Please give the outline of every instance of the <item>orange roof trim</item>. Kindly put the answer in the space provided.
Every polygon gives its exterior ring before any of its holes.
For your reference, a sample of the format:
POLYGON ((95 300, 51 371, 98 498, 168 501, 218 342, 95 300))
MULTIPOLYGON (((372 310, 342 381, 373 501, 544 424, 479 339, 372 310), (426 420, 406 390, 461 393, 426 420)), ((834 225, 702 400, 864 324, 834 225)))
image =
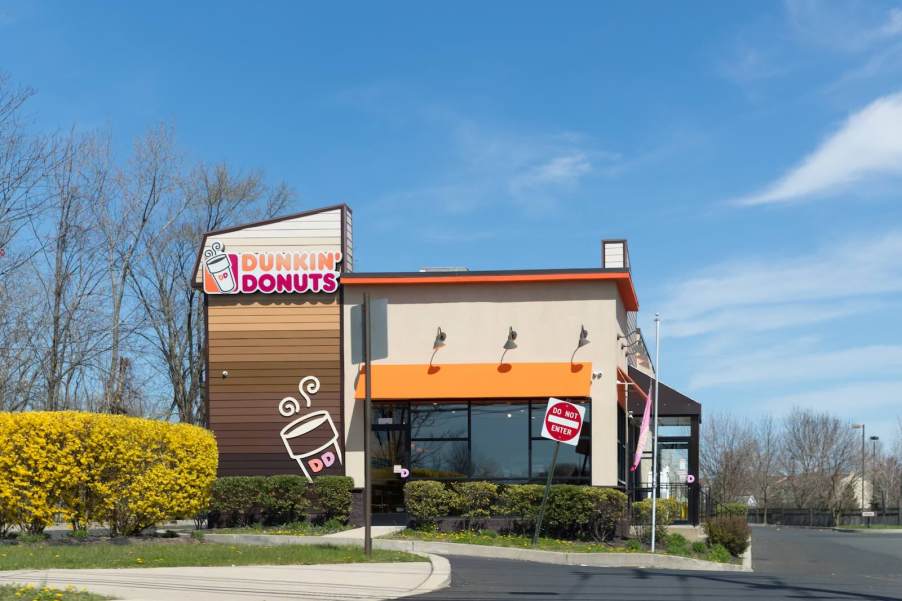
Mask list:
POLYGON ((376 276, 356 275, 350 273, 342 275, 342 284, 346 286, 363 285, 408 285, 453 284, 510 283, 532 283, 613 280, 616 284, 627 311, 639 311, 638 299, 630 272, 623 272, 587 272, 571 273, 565 272, 537 274, 533 273, 481 274, 461 274, 434 276, 421 276, 399 275, 376 276))
MULTIPOLYGON (((377 400, 435 400, 541 398, 547 397, 586 398, 590 397, 591 377, 591 363, 527 363, 499 364, 491 363, 469 364, 403 364, 373 364, 372 399, 377 400)), ((355 397, 361 399, 365 397, 366 374, 362 368, 355 389, 355 397)))

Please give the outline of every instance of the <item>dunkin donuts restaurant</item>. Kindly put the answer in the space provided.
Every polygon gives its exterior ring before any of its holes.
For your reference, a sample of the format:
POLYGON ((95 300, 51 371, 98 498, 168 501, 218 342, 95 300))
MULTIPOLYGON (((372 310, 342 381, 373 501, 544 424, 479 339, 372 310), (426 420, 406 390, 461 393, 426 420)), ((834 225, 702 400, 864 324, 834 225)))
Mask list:
MULTIPOLYGON (((360 488, 364 483, 364 439, 369 435, 374 513, 404 512, 403 484, 412 479, 545 482, 555 444, 541 435, 548 398, 562 399, 582 408, 582 431, 576 445, 561 445, 552 477, 554 482, 617 487, 640 499, 651 494, 651 439, 637 471, 630 471, 645 400, 654 385, 648 351, 636 324, 639 305, 625 240, 602 240, 599 249, 586 249, 596 267, 531 270, 470 271, 425 268, 408 272, 358 272, 354 270, 353 221, 350 207, 337 205, 205 234, 198 254, 195 285, 204 291, 207 331, 205 392, 209 423, 219 442, 219 475, 350 475, 360 488), (380 301, 382 314, 370 371, 362 360, 360 307, 366 294, 380 301), (370 424, 362 417, 368 372, 372 407, 370 424)), ((698 522, 698 446, 701 405, 661 382, 659 402, 658 461, 661 496, 681 500, 684 521, 698 522)))

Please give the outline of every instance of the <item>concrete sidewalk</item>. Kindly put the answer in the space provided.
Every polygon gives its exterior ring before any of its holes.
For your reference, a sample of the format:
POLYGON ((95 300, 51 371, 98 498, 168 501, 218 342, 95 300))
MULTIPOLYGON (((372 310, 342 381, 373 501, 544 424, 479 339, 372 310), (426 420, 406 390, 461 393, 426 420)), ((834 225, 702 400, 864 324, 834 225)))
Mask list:
POLYGON ((431 557, 425 562, 320 565, 298 566, 257 566, 109 569, 64 569, 8 571, 0 572, 0 584, 29 584, 64 589, 69 586, 130 601, 261 601, 277 599, 296 599, 337 601, 394 599, 399 597, 429 592, 448 585, 450 578, 450 565, 441 557, 431 557))

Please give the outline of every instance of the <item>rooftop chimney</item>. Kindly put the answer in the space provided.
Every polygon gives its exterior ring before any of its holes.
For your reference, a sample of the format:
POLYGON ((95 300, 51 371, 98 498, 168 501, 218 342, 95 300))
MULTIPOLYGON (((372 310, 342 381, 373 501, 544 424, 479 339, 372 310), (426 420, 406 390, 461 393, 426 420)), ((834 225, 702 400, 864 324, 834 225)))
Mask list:
POLYGON ((602 240, 602 267, 606 269, 615 269, 630 270, 627 240, 602 240))

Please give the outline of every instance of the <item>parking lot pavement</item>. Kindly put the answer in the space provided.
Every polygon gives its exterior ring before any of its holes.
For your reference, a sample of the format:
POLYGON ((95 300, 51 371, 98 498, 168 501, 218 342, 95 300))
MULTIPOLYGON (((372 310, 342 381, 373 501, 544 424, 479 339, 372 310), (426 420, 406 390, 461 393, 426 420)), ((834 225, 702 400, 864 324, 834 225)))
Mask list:
POLYGON ((884 536, 793 528, 755 527, 753 531, 754 573, 674 572, 633 569, 612 569, 556 566, 514 561, 465 558, 450 558, 452 569, 452 588, 413 598, 445 601, 554 598, 571 601, 594 600, 666 601, 683 600, 721 601, 822 599, 827 600, 902 601, 902 536, 884 536))

